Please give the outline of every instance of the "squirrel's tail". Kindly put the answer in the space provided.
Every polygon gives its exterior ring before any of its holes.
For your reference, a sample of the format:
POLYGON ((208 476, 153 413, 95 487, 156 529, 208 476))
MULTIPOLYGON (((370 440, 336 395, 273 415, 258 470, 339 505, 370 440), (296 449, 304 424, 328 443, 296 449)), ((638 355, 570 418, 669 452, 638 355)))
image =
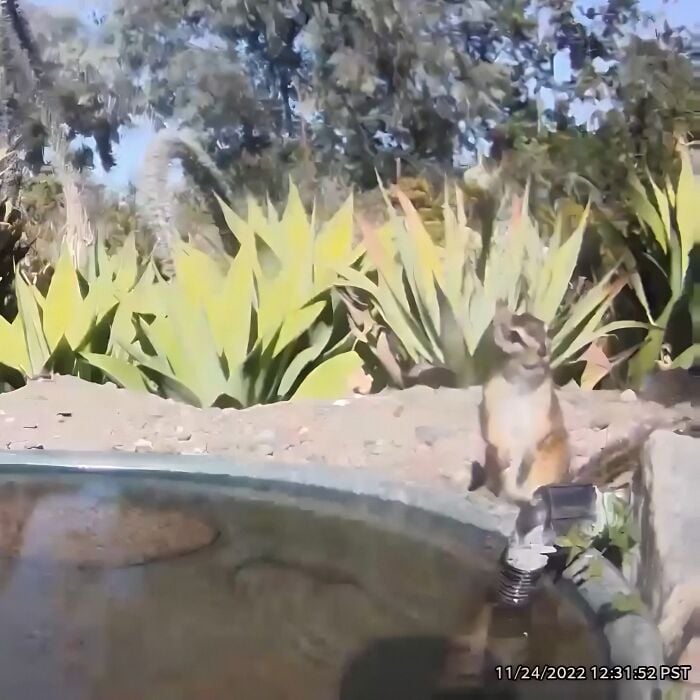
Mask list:
POLYGON ((637 427, 631 434, 610 443, 585 463, 572 479, 573 483, 591 483, 602 489, 614 489, 627 486, 641 463, 643 447, 651 433, 658 429, 666 429, 683 434, 689 432, 693 433, 698 429, 698 425, 689 418, 684 418, 667 425, 651 424, 643 424, 637 427))

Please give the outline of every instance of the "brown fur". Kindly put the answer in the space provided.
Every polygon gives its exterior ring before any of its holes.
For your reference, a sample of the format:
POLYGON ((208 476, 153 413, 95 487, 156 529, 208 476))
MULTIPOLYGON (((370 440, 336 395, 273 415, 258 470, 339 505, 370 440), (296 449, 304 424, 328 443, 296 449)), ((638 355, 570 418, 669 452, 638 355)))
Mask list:
POLYGON ((493 335, 497 360, 492 374, 484 386, 482 403, 480 408, 481 430, 486 443, 485 486, 495 494, 516 503, 528 502, 538 487, 551 483, 559 483, 569 479, 570 452, 568 435, 552 378, 549 363, 549 346, 544 323, 530 314, 513 315, 504 305, 499 305, 494 321, 493 335))

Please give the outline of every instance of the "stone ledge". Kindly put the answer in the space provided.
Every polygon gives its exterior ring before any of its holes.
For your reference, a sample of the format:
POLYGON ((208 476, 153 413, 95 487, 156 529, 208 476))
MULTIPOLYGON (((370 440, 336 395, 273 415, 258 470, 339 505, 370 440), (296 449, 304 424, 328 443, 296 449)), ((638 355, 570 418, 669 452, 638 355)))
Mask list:
POLYGON ((649 438, 643 452, 643 467, 635 486, 635 513, 641 529, 641 544, 638 569, 634 583, 649 606, 659 626, 667 659, 672 662, 680 656, 688 639, 700 630, 692 628, 700 619, 700 511, 697 504, 697 495, 700 491, 700 443, 695 438, 657 430, 649 438))

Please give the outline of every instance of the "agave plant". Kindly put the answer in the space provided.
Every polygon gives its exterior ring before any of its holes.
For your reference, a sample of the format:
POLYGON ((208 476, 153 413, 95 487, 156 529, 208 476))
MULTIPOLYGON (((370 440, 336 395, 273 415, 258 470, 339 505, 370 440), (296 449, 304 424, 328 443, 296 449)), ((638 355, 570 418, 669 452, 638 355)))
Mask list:
POLYGON ((224 271, 210 257, 186 243, 176 244, 173 258, 175 275, 166 283, 151 266, 151 271, 138 277, 135 271, 135 253, 130 254, 124 293, 114 317, 109 353, 82 353, 83 358, 123 386, 157 387, 158 392, 200 406, 220 405, 242 406, 299 397, 332 398, 348 393, 353 377, 362 367, 345 320, 344 310, 332 293, 336 266, 351 265, 362 253, 352 243, 352 199, 317 233, 313 218, 308 219, 296 189, 292 185, 285 213, 279 218, 271 205, 265 215, 252 198, 248 203, 248 220, 241 219, 221 200, 225 220, 238 241, 240 249, 224 271))
POLYGON ((457 211, 444 204, 445 247, 434 244, 414 206, 399 189, 393 193, 402 205, 403 217, 391 214, 389 224, 379 229, 363 227, 366 256, 363 272, 346 266, 340 273, 346 298, 364 298, 365 310, 348 301, 357 336, 367 345, 395 383, 401 385, 406 378, 397 372, 397 364, 384 334, 376 330, 378 325, 391 333, 401 358, 413 367, 423 364, 448 367, 460 386, 481 382, 487 367, 476 361, 485 334, 492 321, 498 299, 506 301, 512 310, 527 310, 545 322, 553 331, 552 347, 554 367, 578 361, 586 347, 600 337, 624 327, 647 325, 630 322, 603 322, 615 296, 626 283, 615 268, 573 302, 565 319, 561 312, 582 243, 589 209, 585 210, 573 234, 564 240, 561 224, 555 227, 554 235, 545 244, 527 212, 527 195, 514 203, 512 217, 494 236, 488 251, 483 276, 477 273, 477 262, 481 254, 481 236, 467 225, 460 191, 456 192, 457 211))
POLYGON ((112 292, 106 275, 100 279, 84 280, 73 268, 70 252, 64 244, 45 295, 33 284, 28 281, 26 273, 18 270, 14 282, 18 313, 12 321, 0 317, 0 365, 15 374, 26 377, 33 377, 48 369, 93 378, 85 364, 80 362, 80 351, 105 351, 107 336, 104 332, 105 321, 109 323, 111 313, 118 303, 118 299, 112 292))
MULTIPOLYGON (((635 174, 630 177, 631 201, 641 225, 653 241, 651 256, 667 284, 667 295, 665 303, 659 312, 653 313, 640 280, 633 288, 650 322, 650 328, 643 346, 630 362, 630 383, 636 387, 640 385, 646 375, 653 370, 660 353, 670 319, 675 306, 684 298, 688 298, 691 315, 698 313, 698 302, 689 271, 691 252, 694 247, 700 246, 700 180, 693 175, 688 147, 680 141, 677 146, 681 170, 675 182, 668 176, 662 186, 657 184, 648 170, 645 184, 635 174)), ((687 367, 700 361, 700 339, 695 331, 693 335, 693 344, 674 360, 674 366, 687 367)), ((693 325, 697 326, 697 318, 693 318, 693 325)))

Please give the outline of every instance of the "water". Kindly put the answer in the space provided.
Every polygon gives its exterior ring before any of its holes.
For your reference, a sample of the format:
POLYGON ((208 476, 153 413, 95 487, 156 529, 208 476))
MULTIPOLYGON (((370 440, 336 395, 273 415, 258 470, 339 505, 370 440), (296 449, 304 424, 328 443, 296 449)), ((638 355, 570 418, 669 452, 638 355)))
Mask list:
POLYGON ((500 684, 483 672, 497 663, 604 664, 579 610, 549 590, 539 597, 530 613, 503 614, 488 604, 498 553, 474 553, 450 528, 428 530, 394 506, 384 514, 366 503, 332 504, 306 498, 296 501, 281 493, 185 484, 168 480, 66 475, 47 481, 38 476, 8 477, 0 486, 0 697, 15 700, 342 700, 472 698, 604 697, 604 691, 584 682, 500 684))

